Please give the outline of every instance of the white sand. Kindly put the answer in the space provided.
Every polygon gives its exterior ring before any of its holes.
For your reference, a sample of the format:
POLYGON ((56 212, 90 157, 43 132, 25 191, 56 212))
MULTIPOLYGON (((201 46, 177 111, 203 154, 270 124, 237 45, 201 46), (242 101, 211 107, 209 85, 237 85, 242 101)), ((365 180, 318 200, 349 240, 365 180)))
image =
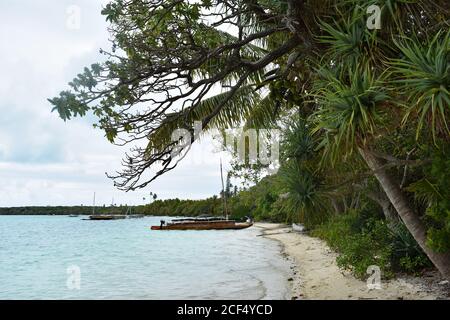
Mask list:
POLYGON ((391 280, 381 280, 382 288, 369 290, 366 282, 357 279, 349 273, 338 268, 335 260, 336 255, 322 240, 303 234, 293 232, 291 228, 285 225, 266 223, 258 223, 254 226, 262 229, 262 233, 265 237, 279 241, 283 246, 283 252, 292 263, 293 277, 289 279, 292 283, 292 299, 299 299, 427 299, 448 299, 448 285, 438 284, 442 280, 436 272, 429 272, 421 277, 404 276, 391 280))

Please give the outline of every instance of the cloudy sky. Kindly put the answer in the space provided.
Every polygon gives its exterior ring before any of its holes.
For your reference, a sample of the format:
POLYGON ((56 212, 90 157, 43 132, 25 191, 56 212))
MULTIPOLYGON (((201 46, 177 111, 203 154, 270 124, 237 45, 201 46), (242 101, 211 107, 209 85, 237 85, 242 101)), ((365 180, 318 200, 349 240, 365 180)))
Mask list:
POLYGON ((147 189, 130 193, 119 192, 104 174, 119 169, 123 151, 107 142, 102 132, 92 127, 93 119, 77 119, 64 123, 56 113, 51 113, 51 107, 47 100, 67 88, 67 83, 85 67, 100 60, 99 48, 109 49, 107 27, 100 13, 102 6, 108 1, 94 0, 1 0, 0 5, 0 162, 0 207, 38 205, 91 205, 94 191, 97 195, 97 204, 111 203, 113 197, 117 204, 141 204, 150 191, 157 193, 160 198, 202 198, 216 194, 220 191, 219 155, 207 141, 195 146, 190 155, 182 165, 157 181, 147 189), (78 9, 80 11, 79 28, 74 17, 78 9))

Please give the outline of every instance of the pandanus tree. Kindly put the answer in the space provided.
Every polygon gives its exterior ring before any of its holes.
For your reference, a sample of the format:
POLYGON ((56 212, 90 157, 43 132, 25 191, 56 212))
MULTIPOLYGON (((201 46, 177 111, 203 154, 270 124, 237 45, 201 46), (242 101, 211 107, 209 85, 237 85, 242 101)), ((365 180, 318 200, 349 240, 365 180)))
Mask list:
POLYGON ((413 161, 397 159, 378 150, 388 136, 395 133, 401 126, 412 126, 417 128, 416 140, 422 133, 430 137, 429 144, 438 139, 448 141, 450 132, 447 123, 450 111, 449 88, 450 67, 449 34, 438 31, 430 34, 427 29, 409 29, 412 25, 400 20, 395 25, 398 29, 399 36, 390 35, 386 38, 382 35, 378 36, 364 27, 364 19, 356 11, 350 19, 347 15, 339 21, 334 20, 334 26, 328 23, 323 23, 325 34, 319 41, 328 45, 329 48, 318 69, 313 96, 317 104, 317 108, 311 118, 316 124, 314 131, 322 137, 322 144, 325 158, 329 157, 333 161, 347 156, 355 151, 359 152, 377 179, 395 209, 407 228, 424 251, 445 277, 450 277, 450 253, 436 252, 427 245, 427 228, 414 209, 407 196, 400 188, 400 183, 387 167, 392 166, 421 164, 420 160, 413 161))
MULTIPOLYGON (((323 163, 335 163, 360 154, 410 232, 443 275, 450 278, 450 257, 448 253, 435 253, 426 244, 426 228, 413 208, 391 168, 419 165, 423 159, 404 158, 402 153, 390 155, 389 138, 405 128, 415 127, 415 140, 436 145, 449 140, 448 118, 450 101, 449 84, 450 65, 448 23, 450 16, 450 3, 446 0, 323 0, 113 0, 104 8, 103 13, 110 24, 113 49, 103 52, 107 62, 92 65, 70 83, 71 88, 50 101, 64 120, 91 112, 99 118, 97 126, 104 130, 108 139, 117 145, 131 145, 131 151, 123 161, 123 170, 111 176, 118 188, 127 191, 145 187, 156 178, 174 168, 189 148, 179 148, 179 141, 171 141, 173 129, 184 128, 191 131, 195 121, 199 121, 203 130, 246 124, 256 126, 267 123, 295 107, 313 130, 314 138, 318 140, 323 163), (380 13, 381 29, 369 29, 367 23, 367 7, 377 5, 380 13)), ((298 197, 298 204, 307 209, 310 198, 298 197)), ((199 138, 200 134, 191 134, 191 143, 199 138)))
POLYGON ((288 118, 283 125, 284 128, 280 148, 281 166, 278 173, 277 180, 282 196, 282 203, 281 207, 285 213, 287 218, 295 222, 299 222, 304 223, 305 227, 310 228, 323 222, 328 218, 333 211, 333 207, 336 203, 335 199, 340 196, 329 184, 330 177, 327 177, 327 170, 316 165, 320 160, 321 154, 316 151, 317 143, 312 134, 308 123, 301 115, 295 114, 288 118))

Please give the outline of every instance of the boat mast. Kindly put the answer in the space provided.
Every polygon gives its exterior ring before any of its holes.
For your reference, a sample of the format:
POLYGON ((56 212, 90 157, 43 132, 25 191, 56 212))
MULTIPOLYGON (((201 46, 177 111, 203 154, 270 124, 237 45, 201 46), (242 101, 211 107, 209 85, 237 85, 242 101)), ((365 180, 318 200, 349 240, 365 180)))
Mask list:
POLYGON ((223 202, 225 217, 226 215, 226 220, 228 220, 227 201, 226 198, 224 183, 223 174, 222 164, 222 161, 220 158, 220 169, 221 173, 222 191, 223 202))
POLYGON ((92 209, 92 213, 94 216, 95 212, 95 197, 96 195, 94 191, 93 205, 92 209))

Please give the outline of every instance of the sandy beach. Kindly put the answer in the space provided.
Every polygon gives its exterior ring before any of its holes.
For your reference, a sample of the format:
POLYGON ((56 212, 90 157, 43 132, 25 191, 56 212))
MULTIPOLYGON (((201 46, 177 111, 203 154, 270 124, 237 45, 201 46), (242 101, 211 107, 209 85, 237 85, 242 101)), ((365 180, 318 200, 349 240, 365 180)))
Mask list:
POLYGON ((263 236, 278 241, 282 244, 283 255, 292 265, 292 277, 288 279, 292 286, 292 299, 373 299, 406 300, 417 299, 424 300, 449 299, 449 284, 443 281, 437 272, 432 271, 425 273, 420 277, 408 276, 400 276, 391 280, 381 280, 381 289, 368 289, 367 283, 356 278, 349 273, 338 268, 335 259, 337 254, 328 247, 325 242, 302 233, 295 232, 288 226, 282 224, 262 223, 256 223, 255 227, 260 228, 263 236))

